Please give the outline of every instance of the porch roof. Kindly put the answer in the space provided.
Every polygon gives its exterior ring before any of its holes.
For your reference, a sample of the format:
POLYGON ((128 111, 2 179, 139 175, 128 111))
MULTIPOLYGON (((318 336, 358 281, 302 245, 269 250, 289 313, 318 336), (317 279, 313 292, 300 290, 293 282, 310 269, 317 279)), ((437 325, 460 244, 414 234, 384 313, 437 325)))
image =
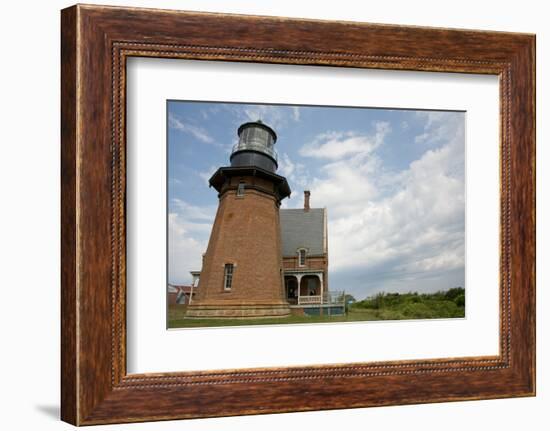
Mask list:
POLYGON ((321 274, 324 272, 323 269, 287 269, 283 271, 283 275, 285 276, 300 275, 312 275, 321 274))

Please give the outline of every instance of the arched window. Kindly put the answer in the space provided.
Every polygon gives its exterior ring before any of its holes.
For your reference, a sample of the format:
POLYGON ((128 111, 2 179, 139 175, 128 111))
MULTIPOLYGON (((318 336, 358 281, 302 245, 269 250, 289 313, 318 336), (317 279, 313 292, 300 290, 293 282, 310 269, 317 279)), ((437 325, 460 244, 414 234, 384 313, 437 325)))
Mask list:
POLYGON ((307 250, 303 248, 298 250, 298 265, 301 266, 305 266, 306 264, 306 258, 307 250))

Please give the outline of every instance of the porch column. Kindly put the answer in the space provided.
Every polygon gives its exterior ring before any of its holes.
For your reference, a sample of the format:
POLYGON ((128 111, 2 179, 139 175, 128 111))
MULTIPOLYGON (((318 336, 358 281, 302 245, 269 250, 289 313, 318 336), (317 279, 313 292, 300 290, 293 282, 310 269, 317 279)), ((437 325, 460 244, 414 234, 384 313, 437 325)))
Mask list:
POLYGON ((323 273, 319 273, 318 275, 320 283, 320 290, 321 300, 321 304, 323 304, 323 295, 324 291, 323 278, 323 273))
POLYGON ((301 281, 303 274, 296 274, 297 282, 297 303, 299 306, 300 302, 300 297, 301 285, 301 281))

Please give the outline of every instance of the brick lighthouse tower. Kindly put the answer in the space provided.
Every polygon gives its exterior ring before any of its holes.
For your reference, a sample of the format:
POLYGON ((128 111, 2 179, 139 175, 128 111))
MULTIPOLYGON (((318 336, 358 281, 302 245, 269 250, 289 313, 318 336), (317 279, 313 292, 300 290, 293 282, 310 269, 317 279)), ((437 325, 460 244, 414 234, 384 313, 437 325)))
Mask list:
POLYGON ((187 310, 186 318, 221 318, 282 317, 291 314, 285 295, 283 275, 279 210, 281 201, 290 195, 290 188, 285 178, 276 174, 277 166, 277 156, 273 147, 277 139, 275 131, 259 120, 242 124, 238 129, 239 142, 233 147, 229 166, 219 168, 209 180, 209 185, 218 191, 219 204, 202 267, 197 296, 187 310))

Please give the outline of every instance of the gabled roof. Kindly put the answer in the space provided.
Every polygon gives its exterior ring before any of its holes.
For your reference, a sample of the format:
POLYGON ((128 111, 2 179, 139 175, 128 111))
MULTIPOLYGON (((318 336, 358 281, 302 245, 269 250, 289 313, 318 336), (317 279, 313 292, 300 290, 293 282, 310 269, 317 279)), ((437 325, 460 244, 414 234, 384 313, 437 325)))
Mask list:
POLYGON ((296 256, 297 250, 301 248, 306 248, 309 255, 321 255, 327 252, 326 229, 326 208, 312 208, 307 211, 303 209, 280 209, 281 234, 282 252, 283 256, 296 256))
MULTIPOLYGON (((192 286, 188 285, 176 285, 168 284, 168 292, 171 293, 177 293, 179 292, 190 293, 192 289, 192 286)), ((195 291, 198 287, 194 287, 195 291)))

